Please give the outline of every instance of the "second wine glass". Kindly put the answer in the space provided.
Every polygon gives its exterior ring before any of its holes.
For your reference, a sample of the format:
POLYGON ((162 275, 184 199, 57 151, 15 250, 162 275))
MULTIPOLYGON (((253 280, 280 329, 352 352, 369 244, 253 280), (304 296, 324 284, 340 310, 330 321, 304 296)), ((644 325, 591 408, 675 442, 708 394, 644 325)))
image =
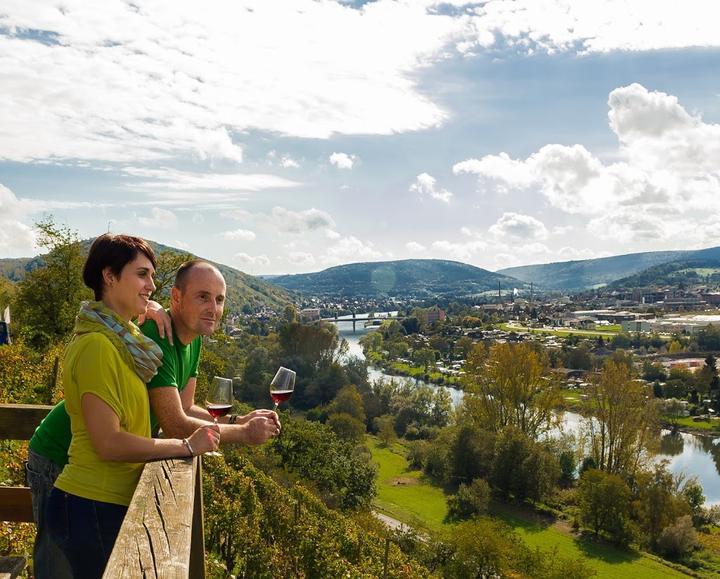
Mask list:
POLYGON ((270 394, 274 404, 274 410, 277 410, 279 403, 289 400, 294 390, 296 374, 294 371, 284 367, 280 367, 276 373, 270 385, 270 394))
MULTIPOLYGON (((231 379, 215 376, 209 388, 206 401, 206 407, 216 425, 219 417, 227 415, 230 411, 232 407, 233 396, 231 379)), ((214 451, 205 454, 209 456, 221 456, 221 453, 214 451)))

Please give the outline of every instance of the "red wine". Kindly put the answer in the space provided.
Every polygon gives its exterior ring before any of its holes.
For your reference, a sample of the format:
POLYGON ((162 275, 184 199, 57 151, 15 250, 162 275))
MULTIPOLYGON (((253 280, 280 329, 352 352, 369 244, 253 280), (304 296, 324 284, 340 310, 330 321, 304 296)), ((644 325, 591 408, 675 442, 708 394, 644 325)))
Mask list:
POLYGON ((215 404, 209 403, 207 405, 207 409, 211 416, 216 419, 220 417, 224 416, 230 412, 232 405, 230 404, 215 404))
POLYGON ((270 393, 271 397, 275 404, 279 404, 286 401, 292 396, 293 390, 272 390, 270 393))

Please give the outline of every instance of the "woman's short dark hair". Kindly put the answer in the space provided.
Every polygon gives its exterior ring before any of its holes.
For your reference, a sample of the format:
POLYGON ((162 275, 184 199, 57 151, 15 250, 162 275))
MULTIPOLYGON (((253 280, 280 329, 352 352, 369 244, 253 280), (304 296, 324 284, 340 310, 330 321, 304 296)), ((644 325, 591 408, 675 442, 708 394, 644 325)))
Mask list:
POLYGON ((153 250, 147 242, 139 237, 106 233, 95 239, 90 248, 83 270, 83 280, 86 286, 94 291, 95 300, 101 300, 104 286, 103 270, 109 267, 114 276, 119 276, 122 270, 127 264, 135 259, 139 253, 143 254, 152 262, 153 268, 157 267, 156 258, 153 250))

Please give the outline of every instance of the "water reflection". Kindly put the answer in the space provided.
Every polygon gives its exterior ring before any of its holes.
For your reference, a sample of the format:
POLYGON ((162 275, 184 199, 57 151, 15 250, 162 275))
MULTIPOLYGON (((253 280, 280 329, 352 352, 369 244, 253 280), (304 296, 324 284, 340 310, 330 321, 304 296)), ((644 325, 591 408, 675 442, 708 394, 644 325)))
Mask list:
POLYGON ((670 432, 661 436, 660 443, 660 454, 668 456, 675 456, 681 454, 683 451, 685 442, 680 433, 674 433, 670 432))

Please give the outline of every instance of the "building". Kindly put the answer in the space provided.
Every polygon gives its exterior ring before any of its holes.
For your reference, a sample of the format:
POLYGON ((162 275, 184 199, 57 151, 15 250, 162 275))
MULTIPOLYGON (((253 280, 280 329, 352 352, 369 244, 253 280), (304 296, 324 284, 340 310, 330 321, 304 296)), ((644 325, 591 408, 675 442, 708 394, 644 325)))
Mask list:
POLYGON ((434 307, 429 308, 427 312, 427 323, 430 324, 440 321, 444 321, 446 317, 446 313, 443 310, 436 306, 432 306, 434 307))

